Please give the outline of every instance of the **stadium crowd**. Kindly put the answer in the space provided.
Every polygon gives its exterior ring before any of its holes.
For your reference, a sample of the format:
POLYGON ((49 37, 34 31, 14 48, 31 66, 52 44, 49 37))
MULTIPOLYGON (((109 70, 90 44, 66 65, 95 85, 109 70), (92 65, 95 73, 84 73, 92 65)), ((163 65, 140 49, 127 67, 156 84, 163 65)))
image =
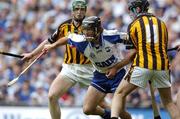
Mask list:
MULTIPOLYGON (((71 16, 71 0, 0 0, 0 50, 13 53, 20 54, 31 51, 40 44, 39 43, 53 33, 60 24, 71 16)), ((0 105, 15 105, 48 106, 48 90, 54 77, 58 74, 61 69, 61 65, 63 61, 63 55, 65 48, 62 47, 50 52, 39 60, 22 76, 21 76, 19 81, 11 87, 7 88, 6 86, 7 82, 17 77, 20 73, 28 64, 17 58, 9 57, 4 55, 0 55, 0 105)), ((101 17, 104 29, 118 29, 119 31, 126 32, 128 24, 132 21, 127 12, 127 5, 126 0, 88 0, 87 16, 96 15, 101 17)), ((168 28, 169 36, 169 44, 168 48, 174 47, 178 44, 180 44, 180 0, 150 0, 151 5, 150 7, 150 11, 160 18, 164 20, 168 28)), ((63 97, 59 99, 59 103, 64 106, 82 106, 84 96, 86 92, 86 88, 79 84, 67 92, 63 97)), ((148 87, 145 91, 140 89, 131 94, 127 99, 128 103, 128 107, 151 107, 151 99, 149 89, 148 87)), ((173 87, 173 98, 176 99, 176 94, 179 89, 180 91, 180 63, 171 74, 173 87)), ((171 60, 175 55, 175 50, 168 53, 171 60)), ((113 95, 109 95, 105 98, 110 102, 113 95)), ((126 55, 127 50, 123 46, 120 50, 124 50, 124 55, 126 55)), ((157 103, 160 99, 158 93, 156 93, 157 103)))

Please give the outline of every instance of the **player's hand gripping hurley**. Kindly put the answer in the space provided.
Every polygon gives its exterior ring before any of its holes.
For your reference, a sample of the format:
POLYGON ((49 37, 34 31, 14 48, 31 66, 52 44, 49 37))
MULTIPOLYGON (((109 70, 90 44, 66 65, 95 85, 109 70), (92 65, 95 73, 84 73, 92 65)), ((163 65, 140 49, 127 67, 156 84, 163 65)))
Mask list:
POLYGON ((12 85, 18 81, 21 75, 22 75, 35 63, 40 57, 46 53, 45 49, 44 51, 42 51, 30 64, 18 75, 19 76, 15 78, 7 84, 7 86, 11 86, 12 85))

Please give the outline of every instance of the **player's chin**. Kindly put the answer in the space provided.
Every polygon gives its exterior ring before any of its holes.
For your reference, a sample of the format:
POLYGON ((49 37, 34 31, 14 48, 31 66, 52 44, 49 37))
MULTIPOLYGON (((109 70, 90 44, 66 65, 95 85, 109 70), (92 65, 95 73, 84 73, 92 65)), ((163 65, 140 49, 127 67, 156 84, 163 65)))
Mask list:
POLYGON ((84 18, 84 16, 82 15, 77 15, 76 19, 81 20, 85 19, 84 18))

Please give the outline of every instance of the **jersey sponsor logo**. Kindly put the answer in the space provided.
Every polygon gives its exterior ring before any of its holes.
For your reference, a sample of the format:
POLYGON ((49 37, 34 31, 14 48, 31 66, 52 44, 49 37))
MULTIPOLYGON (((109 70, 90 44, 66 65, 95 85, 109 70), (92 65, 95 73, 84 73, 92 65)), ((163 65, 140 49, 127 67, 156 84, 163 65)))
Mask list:
POLYGON ((107 67, 111 65, 112 65, 112 64, 117 62, 117 57, 116 59, 114 55, 113 54, 110 58, 103 62, 95 62, 95 65, 99 67, 107 67))

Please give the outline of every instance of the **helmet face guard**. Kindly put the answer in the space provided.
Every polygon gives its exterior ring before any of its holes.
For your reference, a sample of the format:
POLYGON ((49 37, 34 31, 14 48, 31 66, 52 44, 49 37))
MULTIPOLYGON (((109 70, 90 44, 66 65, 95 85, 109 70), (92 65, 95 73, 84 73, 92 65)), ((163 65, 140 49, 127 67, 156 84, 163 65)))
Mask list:
POLYGON ((100 18, 95 16, 90 16, 92 17, 88 17, 83 20, 82 25, 82 29, 83 33, 85 36, 86 40, 91 42, 92 41, 97 41, 99 36, 100 36, 101 30, 102 29, 101 26, 101 22, 100 18))
POLYGON ((88 27, 82 29, 82 30, 85 37, 87 41, 92 42, 97 40, 98 33, 97 32, 95 28, 86 28, 88 27))

